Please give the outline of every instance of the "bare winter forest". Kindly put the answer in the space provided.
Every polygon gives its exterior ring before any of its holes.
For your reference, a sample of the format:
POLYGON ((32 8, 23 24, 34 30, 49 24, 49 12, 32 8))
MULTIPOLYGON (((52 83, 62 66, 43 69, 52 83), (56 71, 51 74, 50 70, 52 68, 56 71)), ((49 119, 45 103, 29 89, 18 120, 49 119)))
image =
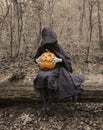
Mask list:
POLYGON ((103 5, 103 0, 0 0, 0 55, 0 59, 7 59, 21 57, 22 57, 24 61, 28 57, 33 57, 38 46, 39 46, 41 34, 41 30, 45 27, 49 27, 53 28, 56 32, 59 40, 59 43, 64 47, 71 57, 74 66, 74 70, 79 71, 78 69, 82 70, 83 72, 86 71, 96 71, 96 73, 103 73, 102 63, 103 61, 103 5))
POLYGON ((103 0, 0 0, 0 130, 103 130, 103 65, 103 0), (67 103, 67 104, 58 102, 56 105, 54 102, 54 109, 53 107, 54 116, 50 117, 42 117, 42 113, 40 116, 41 104, 34 101, 34 99, 38 99, 38 93, 35 93, 33 87, 33 80, 36 75, 38 70, 38 66, 34 62, 33 58, 40 44, 41 36, 41 32, 44 27, 51 27, 57 34, 59 43, 60 43, 68 54, 70 56, 73 68, 73 73, 78 74, 84 74, 86 79, 83 85, 85 94, 79 98, 83 99, 87 99, 89 96, 89 100, 93 99, 97 99, 99 103, 92 103, 78 102, 74 104, 67 103), (20 99, 19 104, 14 105, 18 99, 20 99), (22 103, 22 99, 26 101, 27 105, 22 103), (33 104, 30 105, 30 101, 33 101, 33 104), (102 103, 99 102, 102 99, 102 103), (11 107, 9 101, 11 101, 11 107))
POLYGON ((103 71, 103 16, 103 0, 0 0, 0 57, 0 70, 2 74, 1 79, 8 75, 16 74, 20 71, 19 75, 23 75, 24 77, 27 75, 34 77, 35 72, 36 72, 35 68, 36 66, 33 61, 33 58, 40 43, 41 36, 41 32, 44 27, 52 27, 57 34, 59 42, 64 48, 67 51, 71 58, 74 72, 76 73, 93 74, 93 78, 96 75, 101 75, 102 77, 103 71))

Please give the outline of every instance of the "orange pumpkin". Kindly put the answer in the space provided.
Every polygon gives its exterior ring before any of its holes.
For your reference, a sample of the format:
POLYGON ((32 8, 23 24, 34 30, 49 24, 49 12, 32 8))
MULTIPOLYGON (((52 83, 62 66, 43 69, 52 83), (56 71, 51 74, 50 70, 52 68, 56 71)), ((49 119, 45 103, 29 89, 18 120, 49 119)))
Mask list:
POLYGON ((39 64, 40 69, 45 70, 49 70, 54 69, 56 63, 54 63, 55 54, 51 52, 47 51, 48 52, 45 52, 40 56, 39 61, 40 61, 39 64))

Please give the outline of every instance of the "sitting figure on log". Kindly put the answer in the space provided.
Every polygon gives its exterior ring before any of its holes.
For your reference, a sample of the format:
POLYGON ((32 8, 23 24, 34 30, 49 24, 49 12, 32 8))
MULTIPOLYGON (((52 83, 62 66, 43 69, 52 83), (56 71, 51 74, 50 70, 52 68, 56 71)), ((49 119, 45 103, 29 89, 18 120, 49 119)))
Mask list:
POLYGON ((50 107, 52 103, 53 94, 56 93, 59 99, 66 100, 64 99, 68 100, 71 99, 71 98, 76 100, 77 99, 77 95, 81 93, 82 91, 81 86, 84 81, 84 77, 82 76, 73 74, 72 66, 71 65, 71 61, 67 54, 62 48, 58 42, 56 33, 50 28, 44 28, 42 31, 42 37, 41 44, 37 51, 36 56, 35 54, 34 60, 39 66, 39 71, 35 79, 34 80, 34 86, 35 90, 39 91, 44 105, 43 106, 44 111, 47 112, 47 111, 50 107))

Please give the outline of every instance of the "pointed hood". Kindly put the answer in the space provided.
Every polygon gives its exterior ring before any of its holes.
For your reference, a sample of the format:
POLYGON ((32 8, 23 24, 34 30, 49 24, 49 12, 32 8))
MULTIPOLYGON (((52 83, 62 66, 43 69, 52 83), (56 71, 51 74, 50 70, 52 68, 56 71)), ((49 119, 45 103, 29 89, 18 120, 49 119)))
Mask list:
POLYGON ((49 44, 53 44, 57 43, 58 39, 57 41, 57 35, 56 34, 52 29, 48 28, 44 28, 42 32, 42 38, 41 45, 44 45, 48 43, 49 44))

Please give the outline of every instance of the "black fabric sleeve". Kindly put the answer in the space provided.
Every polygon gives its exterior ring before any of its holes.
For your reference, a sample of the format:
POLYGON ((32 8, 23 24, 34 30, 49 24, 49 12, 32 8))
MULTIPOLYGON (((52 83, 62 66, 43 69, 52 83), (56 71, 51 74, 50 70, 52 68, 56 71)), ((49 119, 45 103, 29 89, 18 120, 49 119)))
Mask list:
POLYGON ((63 50, 63 49, 59 44, 59 46, 60 50, 59 48, 61 55, 62 53, 63 64, 65 68, 65 69, 72 73, 73 71, 71 63, 71 60, 67 53, 63 50))

